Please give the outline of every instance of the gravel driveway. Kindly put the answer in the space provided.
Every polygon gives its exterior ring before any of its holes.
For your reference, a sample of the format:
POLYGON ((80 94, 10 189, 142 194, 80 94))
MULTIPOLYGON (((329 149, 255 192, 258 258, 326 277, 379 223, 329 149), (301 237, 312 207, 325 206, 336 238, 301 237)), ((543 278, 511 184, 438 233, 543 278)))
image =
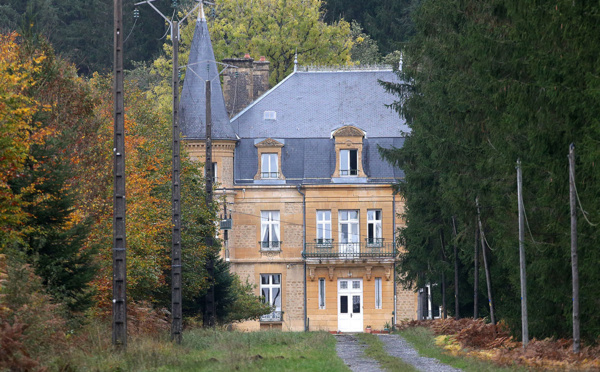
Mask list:
POLYGON ((341 334, 339 335, 335 335, 337 341, 336 350, 338 355, 350 369, 352 372, 372 372, 384 371, 374 359, 368 357, 364 354, 364 350, 368 346, 360 343, 356 338, 356 337, 350 334, 341 334))
MULTIPOLYGON (((420 371, 427 372, 453 372, 461 370, 449 366, 442 363, 436 359, 423 357, 419 356, 418 352, 399 335, 391 335, 383 334, 378 336, 385 345, 385 349, 391 356, 399 358, 405 362, 410 364, 420 371)), ((337 341, 336 350, 338 355, 353 372, 360 372, 383 371, 376 360, 368 357, 363 353, 367 346, 359 342, 356 337, 351 334, 335 335, 337 341)))

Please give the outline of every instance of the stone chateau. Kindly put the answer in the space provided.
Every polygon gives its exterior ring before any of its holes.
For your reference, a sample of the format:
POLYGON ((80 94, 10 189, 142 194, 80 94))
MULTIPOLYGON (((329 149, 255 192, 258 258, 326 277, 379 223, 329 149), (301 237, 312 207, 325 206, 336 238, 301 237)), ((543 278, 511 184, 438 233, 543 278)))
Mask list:
POLYGON ((272 305, 274 311, 259 320, 237 325, 243 329, 321 330, 349 332, 363 332, 367 326, 380 330, 400 319, 415 319, 417 314, 417 294, 402 288, 395 280, 395 263, 399 248, 394 241, 394 231, 405 222, 399 217, 404 207, 402 199, 394 195, 391 184, 402 178, 403 172, 379 158, 378 148, 401 147, 404 141, 403 134, 408 128, 398 114, 386 106, 394 101, 394 96, 385 92, 379 81, 398 81, 391 68, 319 69, 296 66, 294 72, 273 88, 268 87, 269 63, 262 58, 256 61, 248 56, 222 61, 229 66, 223 71, 223 89, 216 64, 206 21, 201 14, 197 22, 180 103, 181 126, 185 145, 193 158, 203 163, 205 156, 205 83, 211 81, 212 133, 212 167, 217 195, 225 199, 228 212, 232 214, 232 226, 222 254, 229 261, 234 272, 256 284, 256 292, 272 305))

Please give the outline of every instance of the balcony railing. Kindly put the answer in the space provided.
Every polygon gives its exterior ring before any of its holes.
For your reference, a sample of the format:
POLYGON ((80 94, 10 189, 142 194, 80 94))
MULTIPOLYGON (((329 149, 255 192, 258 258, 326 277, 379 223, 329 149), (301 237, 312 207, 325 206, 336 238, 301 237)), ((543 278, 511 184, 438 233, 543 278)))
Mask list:
POLYGON ((260 316, 260 321, 262 322, 278 322, 282 321, 283 312, 281 311, 274 311, 270 313, 265 315, 260 316))
POLYGON ((382 247, 384 243, 384 238, 367 238, 365 239, 367 247, 375 248, 382 247))
POLYGON ((396 257, 397 252, 393 243, 389 242, 384 242, 383 239, 366 239, 365 243, 335 243, 332 241, 328 245, 318 242, 305 244, 305 248, 302 254, 304 258, 331 258, 348 259, 374 257, 396 257))
POLYGON ((281 248, 281 241, 258 241, 261 251, 279 251, 281 248))

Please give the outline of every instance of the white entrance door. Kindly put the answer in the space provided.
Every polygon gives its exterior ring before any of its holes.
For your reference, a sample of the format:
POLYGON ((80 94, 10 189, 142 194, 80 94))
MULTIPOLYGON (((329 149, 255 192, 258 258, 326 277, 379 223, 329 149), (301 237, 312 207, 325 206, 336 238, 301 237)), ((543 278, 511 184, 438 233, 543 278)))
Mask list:
POLYGON ((338 279, 338 330, 345 332, 363 332, 363 286, 362 279, 349 279, 338 279))
POLYGON ((342 256, 351 257, 357 256, 360 250, 359 233, 359 210, 339 210, 339 229, 340 253, 342 256))

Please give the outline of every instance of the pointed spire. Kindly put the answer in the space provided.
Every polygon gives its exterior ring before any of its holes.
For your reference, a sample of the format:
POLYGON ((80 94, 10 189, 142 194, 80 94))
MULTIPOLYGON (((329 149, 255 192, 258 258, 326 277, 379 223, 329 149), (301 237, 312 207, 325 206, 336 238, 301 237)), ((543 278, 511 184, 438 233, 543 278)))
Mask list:
POLYGON ((226 109, 219 77, 219 71, 215 59, 206 21, 203 17, 202 8, 199 13, 191 46, 184 84, 182 91, 180 105, 180 125, 183 135, 189 139, 204 139, 206 134, 205 128, 206 120, 206 102, 205 85, 207 80, 211 81, 212 135, 213 139, 236 139, 235 133, 231 127, 226 109))
POLYGON ((204 7, 203 0, 201 0, 200 3, 200 7, 198 17, 198 21, 201 22, 206 22, 205 14, 204 11, 204 7))

